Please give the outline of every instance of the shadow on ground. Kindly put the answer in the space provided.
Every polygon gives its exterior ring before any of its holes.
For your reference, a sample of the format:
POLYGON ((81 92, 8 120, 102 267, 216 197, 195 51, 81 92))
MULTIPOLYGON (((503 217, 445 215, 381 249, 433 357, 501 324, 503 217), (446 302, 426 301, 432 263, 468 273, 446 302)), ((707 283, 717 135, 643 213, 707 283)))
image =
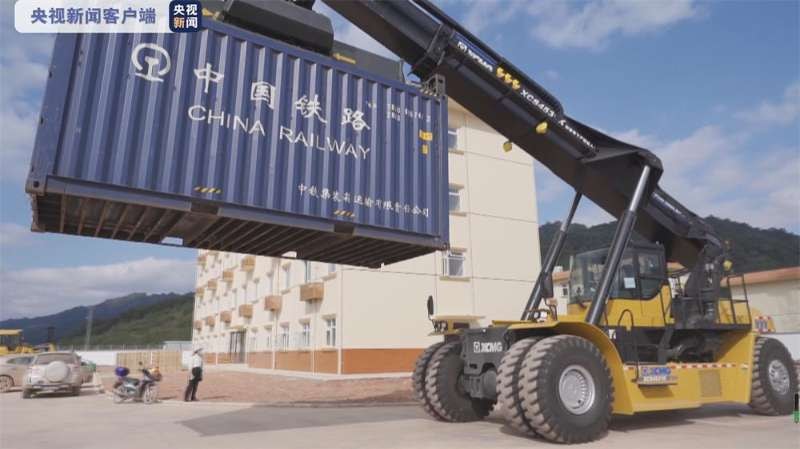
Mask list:
POLYGON ((671 427, 692 424, 692 420, 722 417, 739 418, 756 415, 748 406, 735 404, 723 404, 721 405, 709 405, 695 409, 678 410, 654 412, 645 412, 630 416, 615 415, 612 419, 610 427, 612 431, 622 432, 633 431, 641 429, 671 427))
MULTIPOLYGON (((648 412, 639 413, 635 415, 614 415, 609 426, 610 431, 623 433, 645 429, 651 429, 677 427, 694 424, 692 420, 723 417, 740 418, 755 415, 747 406, 735 404, 724 404, 722 405, 710 405, 695 409, 648 412)), ((503 420, 499 420, 501 426, 500 433, 526 439, 539 440, 522 434, 505 424, 503 420)), ((491 420, 497 423, 498 420, 491 420)))
POLYGON ((339 406, 301 407, 279 407, 267 405, 261 406, 257 405, 249 408, 182 421, 181 424, 203 436, 209 436, 306 428, 395 421, 426 418, 427 416, 417 405, 380 407, 380 413, 375 413, 376 407, 339 406))
MULTIPOLYGON (((209 436, 306 428, 396 421, 416 419, 432 420, 418 405, 366 406, 351 405, 346 402, 326 403, 306 403, 307 407, 287 406, 277 406, 273 404, 256 405, 243 409, 182 421, 181 424, 203 436, 209 436)), ((741 418, 753 415, 749 408, 739 405, 716 405, 697 409, 642 413, 631 416, 614 415, 611 422, 610 431, 623 433, 644 429, 678 427, 693 424, 693 420, 709 418, 726 417, 741 418)), ((506 424, 502 416, 495 412, 486 420, 498 425, 498 432, 527 439, 531 438, 515 431, 506 424)))

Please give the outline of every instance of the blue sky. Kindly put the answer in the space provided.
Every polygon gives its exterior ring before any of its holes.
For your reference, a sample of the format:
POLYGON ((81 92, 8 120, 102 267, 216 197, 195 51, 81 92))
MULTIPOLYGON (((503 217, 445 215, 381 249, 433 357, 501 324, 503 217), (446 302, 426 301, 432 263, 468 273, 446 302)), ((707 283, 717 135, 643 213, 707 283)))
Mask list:
MULTIPOLYGON (((800 232, 800 3, 793 1, 777 2, 611 1, 450 1, 440 2, 441 7, 560 98, 568 114, 616 136, 654 151, 666 165, 661 185, 697 213, 731 218, 765 228, 778 227, 800 232)), ((52 46, 51 36, 19 35, 14 29, 9 1, 0 17, 0 263, 0 318, 46 313, 135 291, 187 291, 193 287, 195 251, 86 238, 29 233, 30 209, 23 185, 52 46)), ((572 194, 566 186, 538 165, 536 171, 540 223, 560 219, 572 194)), ((386 54, 385 50, 355 27, 334 16, 337 39, 386 54)), ((602 210, 584 203, 575 221, 592 224, 611 220, 602 210)), ((331 13, 324 5, 317 5, 319 12, 331 13)))

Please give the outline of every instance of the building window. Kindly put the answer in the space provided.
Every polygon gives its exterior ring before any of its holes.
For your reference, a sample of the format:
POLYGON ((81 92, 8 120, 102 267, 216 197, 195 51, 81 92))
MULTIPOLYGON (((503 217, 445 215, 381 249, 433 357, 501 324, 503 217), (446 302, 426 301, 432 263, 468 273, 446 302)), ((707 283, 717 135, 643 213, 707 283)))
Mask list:
POLYGON ((458 133, 456 128, 448 128, 448 150, 454 150, 458 148, 458 133))
POLYGON ((290 287, 291 283, 290 284, 291 278, 291 264, 289 264, 282 267, 283 277, 282 289, 287 291, 290 287))
POLYGON ((290 336, 289 329, 289 324, 281 325, 279 337, 279 349, 284 351, 289 349, 289 340, 290 336))
POLYGON ((565 285, 561 287, 561 297, 564 298, 568 297, 569 295, 569 289, 567 285, 565 285))
POLYGON ((308 261, 304 261, 304 282, 307 283, 311 282, 312 280, 311 263, 308 261))
POLYGON ((301 347, 306 348, 310 347, 311 341, 311 327, 310 322, 303 322, 302 325, 301 339, 300 343, 301 347))
POLYGON ((326 331, 325 336, 326 334, 326 346, 332 347, 336 346, 336 318, 326 318, 325 321, 326 331))
POLYGON ((465 256, 463 252, 454 250, 451 250, 444 254, 443 259, 443 275, 454 277, 464 277, 464 268, 465 256))
POLYGON ((270 272, 266 277, 264 281, 264 287, 262 287, 265 292, 266 295, 271 295, 275 293, 274 278, 275 276, 273 272, 270 272))
POLYGON ((449 190, 449 212, 456 212, 461 211, 461 189, 462 188, 450 185, 449 190))
POLYGON ((327 270, 328 274, 332 274, 336 272, 337 268, 337 265, 333 263, 329 263, 328 266, 327 270))
POLYGON ((272 350, 272 328, 267 328, 266 331, 264 340, 265 350, 270 351, 268 350, 272 350))

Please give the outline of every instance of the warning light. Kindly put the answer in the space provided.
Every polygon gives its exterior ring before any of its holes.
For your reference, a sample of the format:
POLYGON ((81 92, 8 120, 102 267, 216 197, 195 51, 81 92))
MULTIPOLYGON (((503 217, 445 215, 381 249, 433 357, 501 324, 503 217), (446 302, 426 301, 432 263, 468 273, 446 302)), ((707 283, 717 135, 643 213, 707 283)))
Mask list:
POLYGON ((512 143, 511 141, 507 141, 503 143, 502 147, 505 153, 512 151, 512 143))
POLYGON ((547 132, 548 128, 548 124, 545 120, 537 125, 535 129, 538 134, 544 134, 547 132))

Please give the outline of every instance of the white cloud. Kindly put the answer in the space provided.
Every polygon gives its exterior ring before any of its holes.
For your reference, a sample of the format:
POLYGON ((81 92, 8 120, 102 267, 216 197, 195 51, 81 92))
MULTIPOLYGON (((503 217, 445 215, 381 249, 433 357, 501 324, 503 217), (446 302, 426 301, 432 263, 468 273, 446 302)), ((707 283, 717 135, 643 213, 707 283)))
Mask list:
POLYGON ((700 11, 693 0, 647 1, 609 0, 588 3, 566 2, 555 0, 542 0, 529 3, 527 12, 537 19, 531 30, 534 37, 555 48, 563 48, 570 47, 596 49, 604 47, 613 36, 620 35, 629 36, 653 32, 699 15, 700 11))
POLYGON ((561 199, 570 188, 566 183, 557 177, 546 167, 536 160, 534 160, 534 166, 536 189, 536 197, 538 202, 543 203, 553 202, 561 199))
POLYGON ((49 61, 53 46, 53 35, 22 35, 16 32, 13 25, 13 3, 9 2, 0 17, 0 104, 0 179, 15 181, 19 181, 25 178, 32 151, 36 125, 38 119, 42 95, 47 77, 49 61))
POLYGON ((32 233, 29 228, 15 223, 7 222, 2 222, 0 225, 0 251, 13 247, 25 246, 32 243, 33 239, 31 239, 32 233))
POLYGON ((545 77, 553 81, 559 80, 560 76, 560 75, 558 71, 551 69, 549 69, 544 72, 545 77))
POLYGON ((328 6, 321 2, 317 2, 314 7, 316 11, 330 18, 334 29, 334 39, 365 50, 393 59, 400 59, 383 46, 360 29, 335 12, 328 6))
POLYGON ((467 29, 476 34, 498 25, 504 25, 519 17, 523 18, 533 37, 552 47, 559 48, 578 48, 599 49, 605 47, 612 38, 619 35, 630 36, 654 32, 686 20, 700 16, 701 11, 695 0, 669 0, 651 1, 605 0, 593 2, 568 2, 561 0, 514 1, 508 0, 485 0, 468 3, 467 11, 462 17, 462 22, 467 29))
POLYGON ((617 139, 635 146, 647 149, 657 147, 662 145, 656 137, 651 135, 642 133, 638 128, 625 131, 617 132, 608 132, 608 134, 617 139))
POLYGON ((797 120, 800 115, 800 80, 788 86, 785 90, 781 99, 776 102, 765 101, 752 108, 740 111, 736 113, 736 117, 748 123, 755 125, 786 125, 794 123, 797 124, 797 120))
MULTIPOLYGON (((651 135, 636 129, 607 133, 621 140, 651 150, 661 159, 664 169, 660 184, 665 190, 690 209, 701 216, 714 215, 748 223, 763 228, 782 227, 796 232, 800 227, 800 151, 796 141, 785 147, 755 147, 753 132, 748 130, 731 132, 717 125, 708 125, 696 129, 685 136, 670 140, 651 135)), ((537 164, 537 186, 540 203, 552 204, 551 208, 558 211, 558 205, 567 203, 571 194, 563 182, 537 164)), ((590 225, 608 221, 612 218, 595 206, 579 209, 576 222, 590 225)), ((786 90, 785 99, 795 94, 793 85, 786 90)), ((780 125, 776 120, 769 124, 780 125)), ((557 216, 544 219, 561 219, 557 216)))
POLYGON ((480 1, 464 2, 467 7, 466 13, 461 20, 462 26, 473 34, 478 35, 484 30, 492 27, 496 25, 504 24, 512 20, 520 13, 524 11, 527 1, 523 0, 482 0, 480 1))
POLYGON ((57 268, 42 268, 0 272, 0 293, 2 308, 0 312, 0 319, 25 316, 36 316, 55 312, 75 306, 96 303, 106 299, 125 295, 134 292, 158 293, 165 292, 176 292, 181 293, 193 290, 197 266, 193 261, 147 258, 126 262, 106 265, 57 268))
POLYGON ((662 160, 664 171, 660 184, 665 190, 693 211, 701 216, 714 215, 748 223, 760 227, 782 227, 794 230, 800 225, 800 149, 786 149, 764 148, 755 153, 749 143, 750 136, 746 134, 731 134, 716 126, 704 126, 686 136, 651 148, 662 160))

